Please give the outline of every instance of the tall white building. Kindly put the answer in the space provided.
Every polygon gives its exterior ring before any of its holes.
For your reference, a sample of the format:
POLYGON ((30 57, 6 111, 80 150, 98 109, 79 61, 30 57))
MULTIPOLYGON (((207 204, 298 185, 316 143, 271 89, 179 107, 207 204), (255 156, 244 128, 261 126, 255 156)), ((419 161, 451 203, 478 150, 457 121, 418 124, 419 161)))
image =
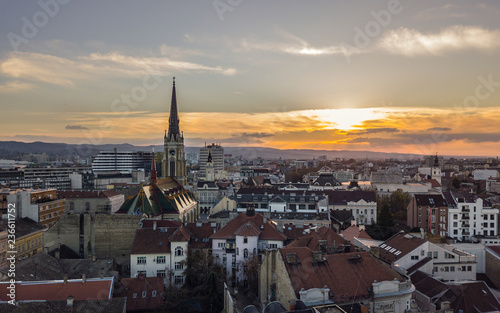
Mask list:
POLYGON ((98 155, 93 158, 92 163, 92 169, 94 173, 112 172, 129 173, 135 170, 144 169, 144 171, 149 172, 151 168, 151 161, 153 156, 153 152, 118 151, 116 148, 112 151, 100 151, 98 155))
POLYGON ((200 169, 200 173, 205 173, 207 160, 210 152, 211 154, 215 172, 219 172, 224 171, 224 151, 223 147, 217 144, 213 143, 209 145, 206 145, 200 149, 199 157, 198 162, 200 169))
POLYGON ((497 236, 498 234, 497 226, 498 222, 498 210, 490 207, 485 207, 482 199, 468 193, 448 192, 443 193, 449 205, 448 212, 448 236, 449 236, 458 240, 471 240, 473 236, 497 236))

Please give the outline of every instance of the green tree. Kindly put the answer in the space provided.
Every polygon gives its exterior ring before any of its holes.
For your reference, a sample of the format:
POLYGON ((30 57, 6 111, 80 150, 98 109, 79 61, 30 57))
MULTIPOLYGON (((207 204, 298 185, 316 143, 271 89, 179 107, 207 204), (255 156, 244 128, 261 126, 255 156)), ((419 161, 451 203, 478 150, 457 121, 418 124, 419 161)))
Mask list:
POLYGON ((394 218, 392 213, 391 211, 390 204, 388 201, 384 201, 383 200, 382 205, 379 209, 378 224, 381 228, 391 228, 395 226, 394 218))

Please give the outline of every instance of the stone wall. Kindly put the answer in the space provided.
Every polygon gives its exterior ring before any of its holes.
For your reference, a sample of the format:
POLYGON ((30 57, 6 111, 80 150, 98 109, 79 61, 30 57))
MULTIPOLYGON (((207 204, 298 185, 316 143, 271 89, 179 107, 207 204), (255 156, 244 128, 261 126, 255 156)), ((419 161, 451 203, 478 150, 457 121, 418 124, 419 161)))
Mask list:
POLYGON ((97 258, 114 258, 118 264, 129 266, 131 250, 136 231, 139 227, 140 216, 130 215, 88 214, 76 214, 74 215, 65 215, 51 228, 44 233, 44 246, 46 250, 51 251, 64 244, 85 258, 90 258, 95 254, 97 258))
POLYGON ((486 249, 485 256, 485 262, 486 274, 487 276, 497 287, 500 286, 500 259, 491 252, 486 249))
POLYGON ((264 261, 263 261, 259 275, 259 298, 261 299, 263 307, 271 301, 278 301, 287 309, 294 309, 289 306, 294 304, 297 298, 290 279, 283 259, 279 250, 266 250, 264 261))

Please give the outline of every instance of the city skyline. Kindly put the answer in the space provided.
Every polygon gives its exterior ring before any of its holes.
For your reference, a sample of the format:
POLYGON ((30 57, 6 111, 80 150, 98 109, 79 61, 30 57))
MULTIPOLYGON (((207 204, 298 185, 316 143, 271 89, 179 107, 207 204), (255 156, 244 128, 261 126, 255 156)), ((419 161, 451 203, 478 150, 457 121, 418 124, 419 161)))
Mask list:
POLYGON ((144 3, 112 1, 108 3, 44 0, 31 3, 3 2, 0 6, 0 100, 3 116, 0 132, 0 140, 60 142, 67 143, 161 145, 168 122, 172 77, 176 76, 180 128, 184 133, 186 146, 203 146, 203 142, 217 142, 227 146, 257 146, 287 149, 351 150, 424 154, 497 156, 500 152, 500 107, 500 73, 497 60, 500 53, 500 4, 490 1, 471 3, 464 1, 376 1, 357 3, 318 1, 313 4, 300 1, 225 1, 164 3, 156 0, 144 3))

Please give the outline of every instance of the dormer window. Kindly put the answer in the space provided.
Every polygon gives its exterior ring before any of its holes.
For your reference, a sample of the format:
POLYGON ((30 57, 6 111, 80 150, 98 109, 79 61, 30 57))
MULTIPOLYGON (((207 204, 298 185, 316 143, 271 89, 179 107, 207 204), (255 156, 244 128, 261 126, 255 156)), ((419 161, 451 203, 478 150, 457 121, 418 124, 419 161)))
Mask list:
POLYGON ((245 236, 243 240, 243 243, 246 244, 248 243, 248 238, 245 236))

